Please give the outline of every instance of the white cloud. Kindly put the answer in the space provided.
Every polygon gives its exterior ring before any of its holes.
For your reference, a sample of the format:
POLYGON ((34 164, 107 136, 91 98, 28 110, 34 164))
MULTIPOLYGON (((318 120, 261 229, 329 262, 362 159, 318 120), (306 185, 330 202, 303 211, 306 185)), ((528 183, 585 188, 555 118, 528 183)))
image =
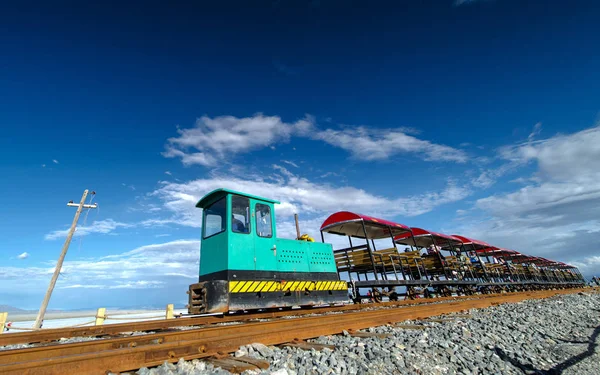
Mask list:
POLYGON ((25 259, 29 257, 29 253, 25 252, 21 253, 20 256, 19 254, 17 258, 20 259, 25 259))
POLYGON ((418 133, 415 129, 409 128, 385 129, 371 129, 363 126, 357 127, 346 127, 340 130, 330 129, 320 130, 316 127, 314 119, 310 115, 293 123, 285 123, 280 117, 258 114, 251 117, 241 118, 226 116, 212 118, 205 116, 198 120, 194 128, 186 129, 178 129, 179 136, 169 139, 163 156, 170 158, 180 158, 184 165, 193 165, 216 166, 220 161, 229 159, 236 155, 267 147, 275 150, 275 144, 288 142, 292 136, 308 138, 321 141, 349 152, 354 157, 366 160, 383 160, 402 153, 410 154, 427 161, 452 161, 462 163, 466 162, 468 157, 465 151, 415 138, 414 134, 418 133))
POLYGON ((110 285, 108 289, 144 289, 155 288, 160 287, 165 285, 165 282, 158 281, 138 280, 140 281, 122 282, 118 282, 114 285, 110 285))
POLYGON ((45 168, 46 166, 46 164, 42 164, 42 168, 45 168))
POLYGON ((478 176, 472 179, 471 180, 471 185, 477 188, 485 189, 490 187, 496 183, 498 179, 510 172, 513 171, 521 165, 521 163, 512 161, 501 165, 495 168, 481 169, 478 176))
POLYGON ((190 276, 196 275, 199 258, 200 240, 176 240, 169 242, 142 246, 123 253, 89 260, 68 261, 63 264, 63 271, 71 278, 75 275, 93 280, 112 280, 119 281, 119 288, 123 288, 127 285, 148 286, 154 286, 164 282, 158 279, 153 283, 148 283, 143 280, 155 279, 166 272, 176 272, 190 276))
POLYGON ((327 172, 325 173, 320 176, 321 178, 325 178, 331 176, 339 177, 341 175, 335 172, 327 172))
POLYGON ((165 171, 165 175, 166 174, 170 176, 173 174, 169 171, 165 171))
POLYGON ((410 154, 427 161, 452 161, 463 163, 467 161, 468 157, 465 152, 448 146, 435 144, 425 140, 421 140, 400 130, 392 129, 370 129, 366 127, 354 127, 340 130, 327 129, 313 134, 313 138, 319 139, 329 144, 343 149, 351 153, 354 157, 366 160, 378 160, 387 159, 397 154, 404 153, 410 154))
POLYGON ((511 147, 506 147, 501 150, 501 154, 505 159, 521 163, 536 162, 539 169, 538 176, 550 180, 567 181, 573 178, 583 181, 597 180, 600 173, 600 135, 600 125, 569 135, 558 135, 549 139, 531 142, 511 147))
POLYGON ((299 168, 299 166, 295 163, 291 161, 285 160, 281 160, 282 162, 297 168, 299 168))
MULTIPOLYGON (((106 234, 110 233, 119 228, 129 228, 134 226, 134 224, 131 224, 114 221, 113 219, 104 219, 106 220, 94 221, 91 225, 87 226, 78 226, 76 229, 75 236, 83 236, 94 233, 102 234, 106 234)), ((63 230, 56 230, 45 235, 45 240, 54 240, 66 237, 70 229, 65 229, 63 230)))
POLYGON ((517 190, 493 195, 476 200, 475 207, 484 218, 478 217, 464 223, 454 230, 503 247, 511 247, 521 252, 546 256, 553 259, 587 265, 586 271, 600 271, 600 266, 591 257, 597 250, 597 239, 600 232, 600 149, 600 125, 571 134, 560 134, 550 138, 534 141, 542 126, 537 124, 525 143, 500 149, 500 156, 509 162, 510 168, 515 168, 533 165, 538 167, 532 176, 520 176, 516 181, 525 185, 517 190))
POLYGON ((594 201, 600 199, 600 183, 592 185, 583 185, 575 181, 571 182, 559 182, 555 183, 551 182, 543 183, 537 186, 529 185, 513 193, 491 196, 477 201, 477 206, 483 209, 496 214, 518 214, 532 212, 537 212, 543 210, 586 201, 594 201))
MULTIPOLYGON (((199 240, 178 240, 169 242, 142 246, 123 253, 101 257, 75 260, 66 260, 63 265, 57 286, 60 289, 152 289, 164 287, 169 290, 179 290, 183 296, 191 280, 197 279, 198 275, 199 254, 200 244, 199 240)), ((39 287, 40 283, 46 283, 53 272, 55 261, 48 262, 48 267, 0 267, 0 279, 21 285, 28 288, 34 288, 39 287)), ((0 289, 8 288, 7 282, 0 289)), ((174 296, 175 301, 184 298, 174 296)))
POLYGON ((313 120, 309 117, 297 121, 293 123, 287 123, 277 116, 265 116, 261 114, 257 114, 252 117, 240 118, 229 116, 223 116, 212 118, 205 116, 198 119, 194 128, 178 130, 179 136, 168 139, 167 150, 162 154, 166 157, 180 157, 184 165, 198 164, 208 166, 215 166, 219 160, 227 159, 234 155, 270 146, 277 142, 288 142, 292 134, 305 134, 313 125, 313 120), (189 154, 187 150, 193 150, 189 154))
POLYGON ((61 287, 61 289, 103 289, 107 287, 105 285, 93 284, 73 284, 71 285, 66 285, 61 287))
MULTIPOLYGON (((35 267, 0 267, 0 279, 6 281, 22 280, 25 281, 36 281, 45 280, 47 281, 49 276, 53 274, 53 268, 35 267)), ((0 287, 2 287, 1 283, 0 287)))
POLYGON ((594 256, 587 257, 579 261, 572 262, 572 265, 578 267, 583 274, 592 276, 600 276, 600 256, 594 256))
POLYGON ((538 172, 533 177, 540 183, 528 185, 512 193, 490 197, 480 200, 478 204, 481 208, 496 212, 517 213, 535 211, 585 201, 592 201, 600 198, 600 144, 600 125, 569 135, 558 135, 548 139, 501 149, 502 157, 522 165, 531 162, 537 162, 538 172))
POLYGON ((412 196, 393 198, 375 195, 350 186, 336 186, 313 182, 292 173, 283 167, 274 165, 276 172, 270 176, 239 178, 219 175, 209 179, 199 179, 183 183, 166 182, 152 194, 162 200, 165 208, 173 213, 173 217, 163 220, 193 227, 201 227, 201 211, 194 206, 202 196, 215 189, 226 188, 279 200, 281 204, 276 207, 279 221, 291 220, 295 212, 307 218, 320 217, 324 219, 327 215, 340 210, 350 210, 388 218, 399 216, 413 216, 428 212, 441 205, 463 199, 471 193, 469 189, 449 180, 446 187, 441 191, 424 193, 412 196))
POLYGON ((59 164, 59 161, 55 159, 54 159, 51 161, 55 164, 59 164))
POLYGON ((528 139, 529 142, 533 141, 537 135, 538 136, 541 132, 542 126, 541 122, 539 122, 535 124, 533 129, 531 133, 529 134, 528 139))

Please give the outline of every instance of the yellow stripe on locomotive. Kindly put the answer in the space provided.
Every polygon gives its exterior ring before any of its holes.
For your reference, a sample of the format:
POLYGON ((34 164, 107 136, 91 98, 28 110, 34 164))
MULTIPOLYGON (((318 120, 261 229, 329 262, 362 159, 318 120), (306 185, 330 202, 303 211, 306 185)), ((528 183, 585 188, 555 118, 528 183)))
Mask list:
POLYGON ((311 291, 348 290, 347 281, 283 281, 279 282, 275 281, 265 281, 248 280, 244 281, 229 281, 229 293, 260 293, 290 291, 311 291))

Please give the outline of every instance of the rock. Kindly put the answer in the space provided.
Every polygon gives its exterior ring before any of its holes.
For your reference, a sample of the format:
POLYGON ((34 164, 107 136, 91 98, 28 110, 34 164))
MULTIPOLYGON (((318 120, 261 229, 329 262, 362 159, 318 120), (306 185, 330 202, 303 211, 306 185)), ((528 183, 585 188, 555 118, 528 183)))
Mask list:
POLYGON ((406 367, 406 365, 404 359, 401 357, 396 357, 395 363, 397 367, 401 369, 406 367))
MULTIPOLYGON (((555 297, 551 299, 525 301, 519 304, 507 304, 485 309, 470 309, 473 318, 440 324, 428 324, 427 331, 402 329, 391 326, 374 327, 367 331, 380 333, 387 332, 393 334, 386 338, 358 338, 350 336, 347 332, 339 335, 321 336, 314 342, 336 345, 336 350, 304 350, 288 347, 268 347, 261 344, 254 344, 240 347, 235 355, 255 355, 270 360, 272 370, 249 372, 242 375, 256 375, 283 374, 291 375, 344 374, 360 375, 381 374, 505 374, 514 375, 524 373, 514 362, 535 369, 540 373, 547 373, 554 367, 586 352, 589 339, 598 324, 599 298, 575 294, 555 297), (511 360, 503 360, 497 353, 503 353, 511 360), (583 343, 569 343, 564 340, 583 343)), ((139 369, 137 375, 230 375, 227 371, 197 360, 177 362, 176 369, 168 363, 152 369, 139 369)), ((600 361, 600 347, 596 347, 596 352, 585 356, 582 360, 564 370, 563 375, 597 375, 597 365, 600 361)), ((414 321, 406 324, 421 324, 414 321)))
POLYGON ((470 331, 467 329, 463 327, 462 329, 462 333, 463 337, 467 337, 470 338, 472 337, 471 331, 470 331))
POLYGON ((269 374, 271 375, 289 375, 289 372, 285 369, 280 369, 275 371, 274 371, 269 374))
POLYGON ((236 356, 234 357, 240 357, 249 355, 248 354, 248 350, 244 347, 239 347, 241 348, 237 350, 234 355, 236 356))
POLYGON ((331 368, 335 367, 336 365, 337 367, 337 359, 336 361, 335 356, 331 356, 328 360, 328 363, 331 368))
POLYGON ((261 356, 268 358, 273 357, 274 355, 274 351, 265 345, 260 343, 254 343, 253 342, 252 347, 255 351, 259 352, 261 356))

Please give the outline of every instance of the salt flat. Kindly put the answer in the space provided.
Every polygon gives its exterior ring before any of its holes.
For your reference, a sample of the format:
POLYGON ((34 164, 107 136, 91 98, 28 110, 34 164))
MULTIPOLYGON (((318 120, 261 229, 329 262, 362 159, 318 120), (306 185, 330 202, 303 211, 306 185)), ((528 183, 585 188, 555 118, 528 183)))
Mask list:
MULTIPOLYGON (((54 312, 46 314, 46 318, 44 319, 43 328, 60 328, 83 325, 93 325, 95 320, 96 310, 91 311, 76 311, 54 312)), ((105 320, 104 324, 112 324, 146 320, 164 319, 166 314, 165 309, 157 309, 155 310, 107 310, 105 314, 109 317, 105 320)), ((8 316, 8 321, 12 322, 12 328, 32 328, 36 318, 36 314, 30 313, 25 314, 16 314, 8 316)), ((173 314, 187 313, 187 309, 176 309, 173 314)), ((12 329, 3 333, 23 332, 20 330, 12 329)))

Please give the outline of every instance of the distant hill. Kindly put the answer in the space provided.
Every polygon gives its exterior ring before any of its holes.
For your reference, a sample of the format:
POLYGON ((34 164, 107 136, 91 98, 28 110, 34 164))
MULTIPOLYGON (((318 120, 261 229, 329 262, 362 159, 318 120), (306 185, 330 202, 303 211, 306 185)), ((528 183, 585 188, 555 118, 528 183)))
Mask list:
POLYGON ((29 310, 25 310, 11 306, 7 305, 0 305, 0 312, 17 313, 25 313, 30 312, 29 310))
MULTIPOLYGON (((117 310, 115 311, 124 310, 161 310, 166 307, 162 305, 131 305, 133 306, 105 307, 109 310, 117 310)), ((8 305, 0 305, 0 312, 7 312, 12 315, 17 314, 37 314, 39 310, 29 310, 23 309, 8 305)), ((51 309, 46 310, 46 313, 62 313, 72 311, 88 311, 95 310, 95 307, 91 307, 89 308, 84 308, 63 310, 51 309)), ((185 305, 179 305, 177 304, 173 307, 176 309, 181 309, 185 308, 185 305)))

